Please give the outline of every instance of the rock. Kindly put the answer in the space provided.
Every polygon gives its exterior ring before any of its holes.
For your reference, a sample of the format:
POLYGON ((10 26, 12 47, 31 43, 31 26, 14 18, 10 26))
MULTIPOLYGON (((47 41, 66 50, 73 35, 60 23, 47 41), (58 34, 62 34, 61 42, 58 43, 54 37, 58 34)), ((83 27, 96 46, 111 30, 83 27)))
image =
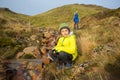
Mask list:
POLYGON ((32 79, 27 69, 26 71, 25 69, 24 74, 25 80, 32 80, 32 79))
POLYGON ((18 59, 23 56, 24 52, 18 52, 16 58, 17 59, 18 59))
POLYGON ((31 54, 36 58, 40 57, 40 55, 41 57, 40 52, 37 47, 31 46, 32 47, 28 47, 23 50, 24 53, 27 54, 31 54))
POLYGON ((27 61, 23 61, 21 64, 22 64, 22 68, 25 69, 27 67, 28 63, 27 61))
POLYGON ((42 58, 42 62, 45 64, 49 64, 50 63, 50 59, 47 58, 47 56, 43 56, 42 58))
POLYGON ((47 39, 46 38, 42 38, 41 40, 41 44, 44 45, 47 43, 47 39))
POLYGON ((48 40, 47 45, 49 47, 54 47, 55 45, 55 39, 52 35, 48 40))
POLYGON ((37 75, 34 75, 32 78, 32 80, 37 80, 37 75))
POLYGON ((44 35, 45 38, 49 38, 52 34, 48 32, 45 32, 44 35))
POLYGON ((35 74, 33 70, 30 70, 29 73, 32 78, 34 78, 32 77, 36 75, 35 74))
POLYGON ((40 50, 43 55, 47 55, 46 47, 44 45, 43 48, 42 46, 40 50))
POLYGON ((29 62, 27 66, 27 69, 32 70, 36 69, 35 68, 34 63, 33 62, 29 62))
POLYGON ((39 64, 36 69, 40 72, 42 71, 43 67, 42 63, 41 65, 39 64))
POLYGON ((38 77, 37 75, 37 80, 42 80, 42 78, 40 74, 38 77))

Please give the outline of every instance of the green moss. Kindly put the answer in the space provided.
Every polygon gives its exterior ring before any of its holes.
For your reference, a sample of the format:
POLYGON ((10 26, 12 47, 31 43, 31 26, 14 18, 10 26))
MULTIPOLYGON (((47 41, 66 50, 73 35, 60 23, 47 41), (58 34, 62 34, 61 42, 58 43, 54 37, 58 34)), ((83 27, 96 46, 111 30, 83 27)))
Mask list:
POLYGON ((25 54, 20 58, 27 59, 35 59, 35 57, 31 54, 25 54))
POLYGON ((8 59, 13 59, 16 55, 19 50, 19 47, 17 46, 13 48, 14 47, 12 47, 8 49, 2 54, 3 58, 8 59))
POLYGON ((0 47, 5 47, 3 46, 11 45, 12 44, 12 40, 10 38, 6 38, 0 37, 0 47))

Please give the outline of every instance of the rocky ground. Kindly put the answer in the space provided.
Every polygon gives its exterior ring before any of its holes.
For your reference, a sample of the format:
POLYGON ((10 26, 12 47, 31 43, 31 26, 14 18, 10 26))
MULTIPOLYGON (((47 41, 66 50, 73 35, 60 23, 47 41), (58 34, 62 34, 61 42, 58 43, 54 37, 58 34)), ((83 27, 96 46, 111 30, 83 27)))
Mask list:
POLYGON ((27 43, 27 45, 22 51, 18 52, 14 60, 10 60, 4 59, 1 57, 0 63, 1 61, 0 68, 0 74, 1 78, 0 80, 17 80, 15 79, 24 80, 41 80, 42 76, 42 72, 43 66, 51 62, 50 61, 48 58, 48 54, 56 43, 57 40, 59 36, 57 31, 52 30, 48 29, 41 28, 38 30, 39 29, 35 29, 32 31, 36 31, 40 32, 38 34, 37 32, 33 34, 29 37, 25 37, 18 39, 19 41, 24 42, 26 41, 27 43))
MULTIPOLYGON (((0 80, 65 80, 101 80, 101 79, 105 80, 109 80, 110 79, 106 76, 104 76, 104 74, 106 75, 106 73, 105 73, 97 67, 96 68, 96 63, 100 62, 99 61, 98 59, 101 57, 106 57, 104 56, 105 54, 107 55, 115 53, 115 51, 114 46, 113 46, 109 44, 99 45, 94 48, 93 49, 91 53, 93 57, 93 59, 87 60, 82 61, 84 62, 80 62, 79 59, 76 62, 70 69, 66 69, 65 66, 62 70, 58 70, 57 68, 57 64, 50 61, 49 57, 48 59, 48 54, 51 50, 56 44, 59 37, 60 36, 56 30, 51 29, 39 28, 31 29, 32 33, 30 36, 26 37, 27 36, 21 37, 16 37, 17 40, 22 43, 26 42, 26 47, 22 49, 16 54, 15 58, 11 59, 6 59, 2 57, 0 57, 0 80), (94 62, 93 60, 94 58, 94 62)), ((78 46, 80 50, 80 46, 78 44, 78 46)), ((77 41, 79 43, 80 43, 78 39, 77 41)), ((81 55, 80 53, 79 57, 81 55)), ((21 46, 20 44, 19 46, 21 46)))
MULTIPOLYGON (((24 37, 18 40, 22 42, 26 41, 27 43, 27 45, 23 50, 19 51, 14 59, 10 59, 10 60, 2 58, 1 56, 0 60, 1 58, 0 63, 0 80, 54 80, 59 79, 61 74, 65 74, 65 70, 57 70, 56 65, 56 63, 51 63, 50 59, 48 58, 48 54, 54 46, 55 46, 58 39, 60 35, 59 36, 58 32, 52 29, 48 29, 40 28, 39 30, 34 29, 37 33, 32 34, 30 37, 24 37), (38 33, 39 31, 39 35, 38 33)), ((84 63, 82 64, 78 64, 74 66, 69 70, 67 71, 73 73, 73 75, 67 80, 75 79, 77 75, 78 74, 76 73, 81 74, 85 72, 84 67, 87 67, 88 65, 88 63, 84 63)), ((67 78, 67 75, 66 76, 67 78)))

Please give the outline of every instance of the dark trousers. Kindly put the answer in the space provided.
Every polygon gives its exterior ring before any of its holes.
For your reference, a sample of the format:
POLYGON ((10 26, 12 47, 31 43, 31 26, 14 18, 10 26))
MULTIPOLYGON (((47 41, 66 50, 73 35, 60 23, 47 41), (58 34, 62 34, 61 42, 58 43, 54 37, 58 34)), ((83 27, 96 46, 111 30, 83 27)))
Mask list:
POLYGON ((74 30, 77 30, 78 28, 78 22, 75 22, 74 25, 74 30))
POLYGON ((56 63, 57 62, 59 63, 57 64, 63 65, 64 64, 68 64, 66 63, 72 64, 72 60, 73 56, 72 55, 62 51, 56 54, 57 53, 50 53, 50 55, 56 63))

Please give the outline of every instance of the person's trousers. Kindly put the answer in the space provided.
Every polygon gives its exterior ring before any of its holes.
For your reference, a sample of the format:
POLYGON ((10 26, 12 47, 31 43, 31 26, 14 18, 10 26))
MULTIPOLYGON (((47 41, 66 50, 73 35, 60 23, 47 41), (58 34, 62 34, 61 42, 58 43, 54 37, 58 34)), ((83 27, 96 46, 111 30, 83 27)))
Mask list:
POLYGON ((59 62, 57 63, 61 65, 64 64, 68 64, 66 63, 72 64, 72 60, 73 56, 70 54, 62 51, 56 54, 57 53, 50 53, 50 55, 55 62, 59 62))
POLYGON ((75 22, 74 25, 74 30, 77 30, 78 28, 78 22, 75 22))

